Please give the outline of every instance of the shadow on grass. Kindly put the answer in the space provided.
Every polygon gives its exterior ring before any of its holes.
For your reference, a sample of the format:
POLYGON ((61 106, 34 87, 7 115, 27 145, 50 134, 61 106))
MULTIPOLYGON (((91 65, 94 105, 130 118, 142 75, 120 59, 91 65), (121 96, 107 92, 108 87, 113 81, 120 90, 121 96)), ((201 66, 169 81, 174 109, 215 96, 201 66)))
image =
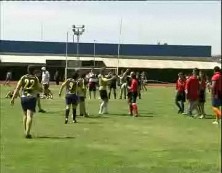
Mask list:
MULTIPOLYGON (((139 114, 140 115, 136 118, 144 117, 146 118, 150 118, 155 117, 153 115, 155 114, 153 113, 143 113, 139 114)), ((131 115, 127 114, 112 114, 109 116, 114 116, 112 115, 117 116, 127 116, 125 117, 129 116, 127 117, 133 117, 131 115)))
POLYGON ((78 121, 78 124, 102 124, 102 122, 84 122, 78 121))
POLYGON ((73 139, 76 137, 68 136, 37 136, 34 138, 41 139, 73 139))
POLYGON ((55 114, 59 115, 64 114, 65 111, 60 111, 62 110, 58 111, 47 111, 47 109, 45 113, 38 112, 39 115, 46 115, 51 114, 55 114))
POLYGON ((103 119, 104 118, 110 118, 108 116, 110 115, 108 114, 104 115, 94 115, 96 116, 91 115, 88 117, 86 118, 90 119, 93 118, 91 119, 95 118, 93 119, 99 118, 103 119))
POLYGON ((215 119, 215 116, 211 115, 206 115, 204 119, 215 119))

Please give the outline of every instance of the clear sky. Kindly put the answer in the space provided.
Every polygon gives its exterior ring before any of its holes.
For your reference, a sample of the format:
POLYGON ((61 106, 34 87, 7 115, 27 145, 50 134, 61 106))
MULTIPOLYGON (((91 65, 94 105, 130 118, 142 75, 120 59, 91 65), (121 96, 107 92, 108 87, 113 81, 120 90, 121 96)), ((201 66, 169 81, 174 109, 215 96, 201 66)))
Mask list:
POLYGON ((156 44, 158 42, 162 43, 188 45, 212 45, 212 54, 221 54, 221 1, 199 1, 194 2, 188 1, 151 1, 131 2, 103 1, 87 2, 83 1, 45 2, 5 2, 0 2, 1 6, 1 39, 12 40, 30 40, 39 41, 42 39, 45 41, 66 41, 66 32, 69 31, 70 35, 70 42, 72 39, 72 24, 80 25, 85 24, 86 30, 79 41, 84 42, 92 42, 96 39, 96 42, 115 43, 119 43, 120 23, 122 17, 122 26, 121 43, 156 44))

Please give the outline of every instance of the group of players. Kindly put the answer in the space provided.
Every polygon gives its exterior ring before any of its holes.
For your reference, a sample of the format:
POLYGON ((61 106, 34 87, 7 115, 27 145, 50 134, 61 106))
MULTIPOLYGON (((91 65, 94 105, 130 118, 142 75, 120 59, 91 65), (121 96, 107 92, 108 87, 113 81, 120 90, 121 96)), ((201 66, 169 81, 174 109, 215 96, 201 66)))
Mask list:
POLYGON ((198 115, 200 119, 205 118, 206 114, 204 109, 206 100, 206 93, 207 89, 210 93, 211 91, 212 105, 212 109, 216 116, 216 120, 212 123, 215 124, 219 124, 219 120, 221 119, 221 111, 220 109, 222 97, 221 69, 217 66, 214 69, 214 74, 212 77, 211 82, 207 78, 203 71, 200 70, 196 68, 193 71, 192 75, 186 77, 182 72, 178 74, 178 79, 176 83, 176 90, 177 92, 175 102, 178 108, 179 108, 178 113, 180 113, 184 115, 193 116, 193 112, 195 109, 197 113, 198 114, 193 117, 198 117, 198 115), (188 102, 188 107, 186 112, 184 108, 184 103, 186 99, 188 102))
MULTIPOLYGON (((42 71, 42 82, 40 83, 39 79, 37 74, 39 70, 34 66, 28 66, 26 75, 22 76, 18 82, 16 87, 12 95, 11 104, 13 105, 15 99, 18 95, 21 89, 21 103, 24 114, 23 118, 23 122, 25 133, 25 138, 32 138, 30 131, 33 119, 33 114, 35 113, 36 103, 40 102, 40 93, 43 93, 47 97, 52 94, 49 88, 49 81, 50 75, 43 66, 42 71)), ((137 96, 139 95, 141 87, 141 82, 135 72, 131 71, 128 77, 129 70, 128 69, 119 76, 111 72, 106 75, 106 69, 102 68, 98 77, 99 90, 101 102, 99 109, 99 113, 100 115, 108 113, 108 103, 110 95, 107 91, 108 84, 111 87, 113 81, 117 81, 119 77, 121 81, 121 88, 123 94, 124 92, 124 97, 128 97, 129 110, 129 114, 136 117, 138 116, 137 96), (126 88, 126 92, 124 91, 126 88)), ((94 81, 89 79, 93 76, 88 77, 84 74, 81 74, 77 71, 74 71, 70 78, 66 79, 61 86, 59 92, 59 96, 61 96, 64 87, 66 91, 65 98, 66 102, 65 119, 65 124, 67 124, 71 107, 72 109, 72 115, 73 123, 76 123, 76 109, 79 104, 80 111, 80 116, 88 116, 85 106, 85 102, 87 86, 92 87, 90 82, 94 81)), ((41 107, 38 109, 42 110, 41 107)))
MULTIPOLYGON (((66 103, 65 116, 65 124, 67 124, 71 107, 72 109, 72 119, 73 123, 76 123, 76 111, 78 104, 80 109, 80 116, 88 116, 85 105, 86 91, 88 89, 92 92, 96 92, 96 83, 98 82, 101 103, 99 109, 99 113, 100 115, 108 113, 108 104, 110 95, 107 91, 108 85, 110 89, 116 89, 113 85, 119 78, 121 91, 120 94, 120 100, 124 95, 124 98, 128 98, 129 114, 136 117, 138 116, 138 110, 137 99, 143 86, 143 82, 141 82, 141 76, 132 71, 130 73, 129 69, 122 71, 120 76, 118 76, 112 72, 106 73, 106 69, 102 68, 99 75, 96 77, 92 70, 89 74, 81 74, 77 71, 74 71, 70 77, 63 82, 59 91, 59 96, 61 96, 64 87, 66 91, 65 96, 66 103)), ((23 121, 26 138, 32 138, 30 133, 33 115, 35 111, 36 103, 40 102, 40 92, 47 97, 52 94, 49 88, 49 82, 50 76, 44 66, 42 69, 42 82, 40 83, 37 75, 38 69, 34 66, 28 66, 27 70, 27 74, 21 77, 13 93, 11 100, 13 106, 15 98, 18 96, 20 89, 22 90, 21 95, 21 103, 24 114, 23 121)), ((176 104, 179 109, 178 113, 186 114, 191 116, 195 108, 202 119, 205 115, 204 109, 206 84, 204 73, 195 68, 192 75, 186 78, 182 73, 179 73, 179 78, 176 84, 177 93, 176 98, 176 104), (184 104, 186 98, 188 101, 188 108, 185 113, 184 104)), ((212 122, 217 125, 221 117, 221 109, 220 111, 222 90, 221 83, 221 71, 219 67, 214 67, 214 74, 211 81, 212 83, 208 85, 212 95, 212 104, 213 110, 216 116, 216 121, 212 122)), ((115 90, 114 92, 114 97, 116 98, 115 90)))

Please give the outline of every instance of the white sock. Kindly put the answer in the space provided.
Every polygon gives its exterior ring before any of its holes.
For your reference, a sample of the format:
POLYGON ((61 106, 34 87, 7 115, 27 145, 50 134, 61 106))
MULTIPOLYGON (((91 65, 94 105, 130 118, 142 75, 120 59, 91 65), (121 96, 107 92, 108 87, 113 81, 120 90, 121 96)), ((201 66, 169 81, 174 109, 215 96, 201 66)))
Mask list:
POLYGON ((103 100, 100 105, 99 115, 100 114, 102 114, 104 109, 104 106, 105 102, 103 100))
POLYGON ((108 113, 108 104, 109 103, 105 102, 104 107, 104 113, 108 113))

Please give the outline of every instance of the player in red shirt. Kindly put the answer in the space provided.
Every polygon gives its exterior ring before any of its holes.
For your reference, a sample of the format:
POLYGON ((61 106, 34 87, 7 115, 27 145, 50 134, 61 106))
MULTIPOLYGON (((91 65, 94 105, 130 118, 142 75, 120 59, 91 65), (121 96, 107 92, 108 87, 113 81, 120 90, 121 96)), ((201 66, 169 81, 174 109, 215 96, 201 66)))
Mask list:
POLYGON ((222 82, 221 71, 219 67, 217 66, 215 67, 214 68, 214 74, 211 80, 212 82, 211 92, 212 94, 212 104, 213 110, 216 116, 216 120, 212 123, 215 124, 219 124, 219 120, 221 119, 221 110, 220 108, 222 104, 221 102, 222 96, 222 82))
POLYGON ((193 71, 193 75, 189 77, 189 78, 186 82, 185 90, 187 101, 188 99, 188 112, 184 114, 189 114, 187 115, 192 116, 192 112, 195 108, 197 111, 199 115, 199 111, 197 107, 198 106, 199 92, 199 81, 197 77, 199 71, 196 67, 193 71))
POLYGON ((205 114, 206 116, 204 108, 206 99, 206 88, 207 84, 206 82, 206 78, 205 74, 201 71, 199 73, 199 82, 200 86, 199 91, 199 101, 198 106, 201 116, 199 117, 200 119, 205 118, 205 114))
POLYGON ((132 116, 134 112, 134 116, 137 117, 138 115, 138 107, 136 102, 138 94, 138 86, 139 88, 138 82, 136 78, 136 74, 133 72, 131 72, 130 75, 131 79, 130 86, 128 86, 129 91, 130 95, 130 113, 132 116))
POLYGON ((177 92, 175 102, 178 108, 179 108, 178 113, 184 113, 184 109, 185 95, 185 89, 186 79, 183 73, 181 71, 178 75, 178 79, 176 83, 176 94, 177 92))

